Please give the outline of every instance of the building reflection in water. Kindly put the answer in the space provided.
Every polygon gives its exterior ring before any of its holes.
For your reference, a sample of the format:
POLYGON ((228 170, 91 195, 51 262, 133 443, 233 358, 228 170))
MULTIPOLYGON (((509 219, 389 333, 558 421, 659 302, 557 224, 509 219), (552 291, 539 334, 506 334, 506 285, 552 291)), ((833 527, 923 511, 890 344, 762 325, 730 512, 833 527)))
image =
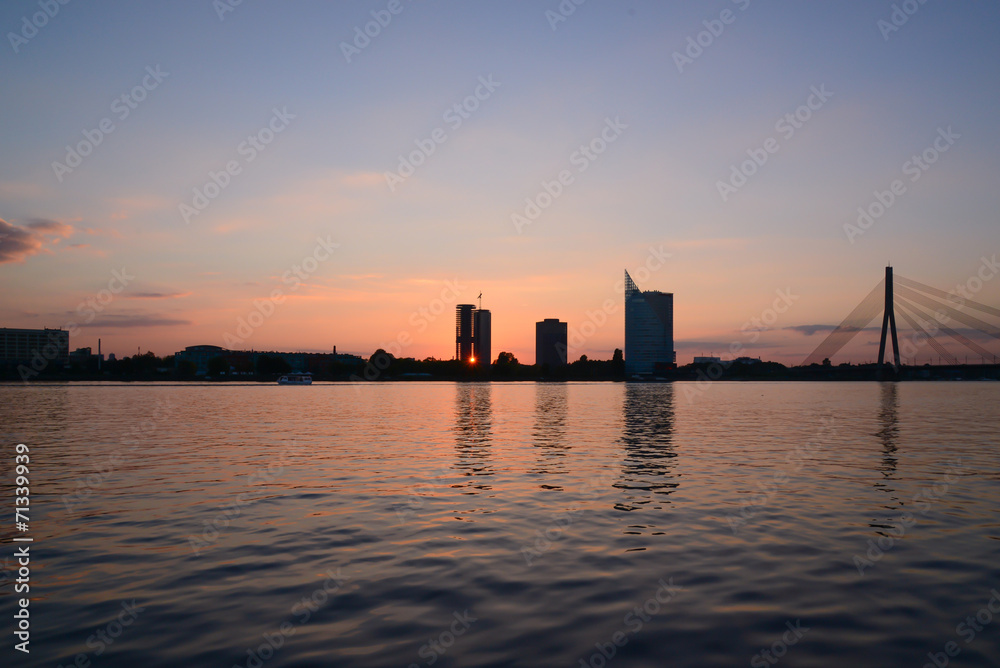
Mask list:
MULTIPOLYGON (((491 399, 492 387, 490 383, 457 383, 456 388, 455 413, 455 448, 457 460, 454 468, 463 476, 489 476, 494 474, 492 459, 492 429, 493 417, 491 399)), ((493 489, 481 481, 469 481, 467 486, 474 490, 481 491, 493 489)))
MULTIPOLYGON (((547 475, 559 475, 567 473, 567 456, 571 447, 566 440, 566 426, 568 407, 568 386, 564 383, 535 383, 535 420, 532 432, 532 441, 537 457, 536 463, 530 472, 534 474, 547 475)), ((555 489, 562 490, 562 486, 543 483, 540 487, 544 489, 555 489)))
MULTIPOLYGON (((623 403, 623 428, 621 440, 624 450, 620 479, 612 486, 622 489, 622 498, 614 507, 624 511, 634 511, 646 509, 661 509, 670 503, 667 497, 680 485, 674 472, 676 454, 673 443, 674 411, 674 387, 669 384, 638 384, 630 383, 626 385, 623 403)), ((651 527, 644 525, 632 525, 626 533, 636 533, 651 527)))

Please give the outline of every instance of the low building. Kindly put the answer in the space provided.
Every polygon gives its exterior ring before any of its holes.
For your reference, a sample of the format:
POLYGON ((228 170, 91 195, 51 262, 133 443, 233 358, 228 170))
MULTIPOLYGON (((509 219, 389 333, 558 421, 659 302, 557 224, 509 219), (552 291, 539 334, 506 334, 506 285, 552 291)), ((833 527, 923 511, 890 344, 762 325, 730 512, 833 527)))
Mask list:
POLYGON ((175 352, 175 368, 178 368, 182 362, 188 361, 194 364, 196 369, 195 375, 207 375, 208 371, 208 363, 210 359, 226 355, 231 352, 221 347, 213 345, 197 345, 186 347, 184 351, 175 352))
POLYGON ((36 356, 51 363, 56 363, 64 365, 69 362, 69 331, 61 329, 24 329, 0 328, 0 363, 9 364, 30 364, 36 356))
POLYGON ((104 355, 98 354, 94 354, 91 347, 83 347, 76 349, 69 354, 69 362, 72 367, 93 371, 99 370, 104 355))
POLYGON ((721 363, 721 358, 713 356, 696 356, 692 359, 694 364, 706 364, 721 363))
POLYGON ((221 356, 228 364, 228 373, 239 374, 252 374, 256 372, 261 358, 279 359, 286 362, 292 372, 326 373, 332 363, 347 364, 358 364, 365 361, 359 356, 334 352, 330 353, 283 352, 275 351, 235 351, 212 345, 187 346, 184 351, 175 353, 175 367, 179 368, 183 362, 188 361, 195 365, 195 375, 203 376, 208 374, 210 360, 221 356))

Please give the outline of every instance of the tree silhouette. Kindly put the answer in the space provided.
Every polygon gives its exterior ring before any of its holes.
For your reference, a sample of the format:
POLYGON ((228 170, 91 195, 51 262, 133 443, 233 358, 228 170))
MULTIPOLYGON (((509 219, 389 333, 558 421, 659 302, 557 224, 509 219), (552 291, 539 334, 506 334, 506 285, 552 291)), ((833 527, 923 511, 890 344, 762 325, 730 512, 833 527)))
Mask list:
POLYGON ((519 362, 512 352, 500 352, 494 365, 501 367, 514 367, 520 364, 519 362))

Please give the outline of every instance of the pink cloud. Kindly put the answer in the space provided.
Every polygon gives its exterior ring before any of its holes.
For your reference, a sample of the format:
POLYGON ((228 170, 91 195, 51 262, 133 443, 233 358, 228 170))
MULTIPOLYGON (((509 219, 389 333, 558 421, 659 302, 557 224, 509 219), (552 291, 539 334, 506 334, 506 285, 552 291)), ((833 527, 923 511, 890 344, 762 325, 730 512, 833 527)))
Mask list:
POLYGON ((54 245, 73 234, 74 228, 62 222, 44 219, 33 219, 23 226, 17 226, 0 219, 0 263, 13 262, 22 262, 28 257, 43 252, 49 252, 45 245, 54 245))

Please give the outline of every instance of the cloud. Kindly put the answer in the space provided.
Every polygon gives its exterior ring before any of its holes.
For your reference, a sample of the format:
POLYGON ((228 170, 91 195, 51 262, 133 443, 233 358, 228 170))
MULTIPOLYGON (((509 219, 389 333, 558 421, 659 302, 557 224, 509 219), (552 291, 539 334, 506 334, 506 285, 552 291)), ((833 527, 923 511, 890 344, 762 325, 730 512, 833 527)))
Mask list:
MULTIPOLYGON (((834 325, 817 324, 815 325, 802 325, 783 327, 784 330, 799 332, 807 336, 812 336, 819 332, 829 332, 838 328, 834 325)), ((843 331, 881 331, 881 327, 868 327, 863 330, 856 328, 845 327, 843 331)))
POLYGON ((91 323, 82 324, 78 326, 92 328, 133 328, 190 325, 194 323, 188 320, 145 314, 108 314, 100 316, 91 323))
POLYGON ((41 252, 48 252, 45 247, 46 243, 54 245, 72 234, 74 230, 70 225, 56 221, 44 219, 31 219, 26 226, 16 226, 0 218, 0 263, 13 262, 22 262, 27 258, 41 252))
POLYGON ((169 299, 186 297, 192 294, 191 292, 135 292, 137 293, 124 294, 122 297, 134 299, 169 299))
POLYGON ((748 340, 742 341, 726 341, 718 340, 714 341, 706 340, 675 340, 674 347, 676 351, 693 351, 699 354, 722 356, 728 354, 731 347, 738 342, 743 350, 760 349, 777 347, 777 344, 769 344, 762 342, 752 342, 748 340))
POLYGON ((790 326, 782 328, 785 330, 793 331, 801 333, 807 336, 812 336, 818 332, 823 332, 835 330, 837 326, 831 325, 798 325, 796 326, 790 326))

